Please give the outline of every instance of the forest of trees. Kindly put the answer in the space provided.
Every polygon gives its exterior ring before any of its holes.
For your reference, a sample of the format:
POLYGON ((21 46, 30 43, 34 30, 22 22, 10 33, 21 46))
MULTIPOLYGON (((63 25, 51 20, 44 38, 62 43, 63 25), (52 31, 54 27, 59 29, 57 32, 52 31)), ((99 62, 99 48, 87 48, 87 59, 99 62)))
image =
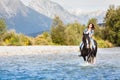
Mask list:
POLYGON ((105 28, 102 33, 105 35, 101 37, 103 38, 101 39, 108 40, 117 46, 120 46, 120 7, 115 8, 114 6, 110 6, 110 7, 107 11, 105 18, 104 22, 105 20, 105 28))
MULTIPOLYGON (((63 23, 59 17, 57 16, 56 16, 53 21, 53 25, 52 25, 50 33, 51 37, 52 40, 55 45, 79 45, 82 39, 84 29, 88 26, 82 25, 80 23, 76 22, 68 24, 63 24, 63 23)), ((108 42, 110 41, 106 39, 103 39, 104 36, 106 36, 101 33, 104 31, 105 27, 97 25, 97 19, 93 18, 89 20, 88 24, 91 23, 93 23, 95 26, 95 30, 94 39, 98 42, 98 46, 101 47, 111 47, 113 46, 112 43, 108 42)))
MULTIPOLYGON (((53 23, 51 27, 50 32, 45 32, 35 37, 29 37, 22 34, 18 34, 14 31, 10 30, 12 31, 7 30, 7 27, 4 19, 0 19, 0 45, 14 45, 18 46, 25 45, 79 45, 82 39, 82 35, 84 30, 87 26, 87 25, 83 25, 79 23, 76 20, 74 23, 70 23, 66 24, 57 16, 53 19, 53 23)), ((115 8, 114 6, 110 6, 109 9, 108 9, 105 17, 104 20, 105 25, 103 26, 99 26, 97 22, 97 19, 93 18, 92 18, 87 22, 89 23, 87 24, 92 23, 95 25, 95 34, 94 38, 97 42, 99 47, 105 47, 120 46, 120 7, 115 8)))

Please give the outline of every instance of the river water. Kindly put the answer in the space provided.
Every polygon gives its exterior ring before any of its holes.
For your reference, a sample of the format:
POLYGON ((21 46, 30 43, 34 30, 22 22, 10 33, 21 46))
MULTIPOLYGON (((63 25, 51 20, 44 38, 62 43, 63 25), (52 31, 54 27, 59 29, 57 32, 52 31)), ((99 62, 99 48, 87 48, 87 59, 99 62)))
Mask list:
POLYGON ((79 53, 69 53, 49 54, 42 54, 30 55, 8 56, 0 57, 0 80, 120 80, 120 48, 101 48, 99 49, 98 50, 96 64, 94 65, 88 65, 85 63, 84 62, 82 58, 78 57, 79 53))

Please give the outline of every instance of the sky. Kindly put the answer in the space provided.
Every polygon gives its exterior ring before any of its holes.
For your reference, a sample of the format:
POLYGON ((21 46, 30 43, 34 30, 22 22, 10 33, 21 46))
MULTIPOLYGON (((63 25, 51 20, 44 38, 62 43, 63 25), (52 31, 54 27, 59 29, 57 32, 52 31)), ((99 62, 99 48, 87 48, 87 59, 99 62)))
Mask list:
MULTIPOLYGON (((78 9, 82 11, 88 11, 103 10, 107 10, 109 7, 109 5, 113 5, 117 6, 120 5, 120 0, 50 0, 53 1, 59 4, 67 10, 72 10, 77 9, 78 11, 78 9)), ((21 0, 27 5, 29 4, 27 3, 31 0, 21 0)))

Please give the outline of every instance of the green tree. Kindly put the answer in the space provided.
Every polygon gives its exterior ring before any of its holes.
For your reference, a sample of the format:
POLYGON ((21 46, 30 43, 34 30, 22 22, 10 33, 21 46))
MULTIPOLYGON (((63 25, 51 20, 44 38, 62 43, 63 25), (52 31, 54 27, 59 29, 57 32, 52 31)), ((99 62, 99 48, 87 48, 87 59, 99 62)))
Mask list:
POLYGON ((120 7, 115 8, 112 4, 107 11, 104 21, 106 26, 108 26, 105 28, 109 28, 108 31, 109 29, 108 34, 109 35, 106 35, 108 40, 113 43, 117 45, 118 46, 120 46, 120 41, 119 43, 120 39, 120 33, 119 35, 120 31, 120 7))
POLYGON ((95 27, 98 27, 97 23, 98 23, 96 18, 91 18, 90 20, 89 18, 88 24, 92 23, 92 25, 93 23, 95 27))
POLYGON ((65 37, 66 41, 65 39, 65 44, 70 45, 76 45, 80 44, 80 42, 82 39, 83 31, 85 27, 81 25, 77 22, 70 24, 68 24, 66 29, 65 32, 65 37))
POLYGON ((115 17, 116 13, 114 5, 111 5, 107 11, 107 12, 105 16, 104 23, 105 21, 105 26, 107 26, 111 29, 112 29, 115 23, 115 17))
POLYGON ((0 35, 1 35, 6 32, 6 27, 7 29, 6 24, 4 19, 0 19, 0 35))
POLYGON ((2 45, 3 41, 3 36, 6 31, 7 31, 6 28, 6 24, 4 19, 0 19, 0 45, 2 45))
POLYGON ((37 36, 35 39, 35 45, 52 45, 53 44, 52 41, 50 34, 47 32, 46 32, 42 33, 42 34, 37 36))
POLYGON ((54 43, 58 44, 63 45, 65 41, 65 36, 64 38, 65 32, 64 34, 65 29, 65 26, 61 19, 57 16, 53 19, 53 23, 51 29, 51 36, 53 43, 54 43))

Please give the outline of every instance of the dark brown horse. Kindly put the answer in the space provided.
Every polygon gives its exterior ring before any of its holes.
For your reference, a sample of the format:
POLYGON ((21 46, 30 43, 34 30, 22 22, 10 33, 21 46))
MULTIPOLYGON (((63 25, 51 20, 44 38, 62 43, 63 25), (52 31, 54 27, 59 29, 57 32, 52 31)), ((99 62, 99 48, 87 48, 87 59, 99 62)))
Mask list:
POLYGON ((84 34, 83 32, 83 39, 82 37, 83 44, 83 48, 80 47, 80 50, 81 54, 79 56, 83 57, 84 61, 88 61, 87 62, 92 64, 95 63, 95 60, 97 52, 97 43, 94 39, 95 48, 94 49, 91 45, 89 34, 84 34))

